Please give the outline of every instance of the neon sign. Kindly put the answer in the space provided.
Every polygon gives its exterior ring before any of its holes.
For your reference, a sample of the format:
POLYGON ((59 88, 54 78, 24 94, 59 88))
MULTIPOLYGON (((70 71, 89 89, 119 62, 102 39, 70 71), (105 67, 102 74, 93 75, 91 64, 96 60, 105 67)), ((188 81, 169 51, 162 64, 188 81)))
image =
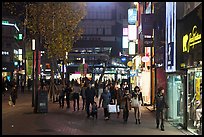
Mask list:
POLYGON ((191 33, 188 35, 187 33, 184 37, 183 35, 183 52, 189 52, 191 47, 194 48, 194 46, 200 43, 201 43, 201 33, 200 35, 197 31, 197 26, 194 26, 191 33))

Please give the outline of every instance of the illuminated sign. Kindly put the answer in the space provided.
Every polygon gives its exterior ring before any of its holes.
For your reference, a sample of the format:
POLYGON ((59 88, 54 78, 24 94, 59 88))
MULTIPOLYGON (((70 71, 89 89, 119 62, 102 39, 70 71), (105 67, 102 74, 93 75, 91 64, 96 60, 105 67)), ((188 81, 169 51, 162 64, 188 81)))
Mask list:
POLYGON ((116 72, 116 70, 107 71, 109 70, 107 70, 103 73, 108 74, 115 74, 116 72))
POLYGON ((3 21, 2 19, 2 24, 9 24, 9 22, 7 21, 3 21))
POLYGON ((22 40, 23 39, 23 35, 22 34, 18 34, 18 40, 22 40))
POLYGON ((123 62, 125 62, 127 60, 126 57, 122 57, 121 60, 123 62))
POLYGON ((142 62, 146 62, 150 61, 150 58, 146 56, 143 56, 142 58, 142 62))
POLYGON ((133 40, 133 41, 137 39, 137 35, 135 34, 137 34, 137 30, 136 25, 128 25, 128 38, 129 40, 133 40))
POLYGON ((137 20, 137 9, 135 8, 131 8, 133 9, 128 9, 128 23, 131 25, 135 25, 137 20))
POLYGON ((135 43, 133 42, 129 42, 129 55, 135 55, 136 54, 136 50, 135 43))
POLYGON ((123 28, 123 36, 128 36, 128 28, 123 28))
POLYGON ((168 72, 175 72, 176 70, 176 2, 166 2, 166 28, 165 33, 166 31, 165 40, 165 71, 168 72))
POLYGON ((9 55, 9 52, 5 51, 2 51, 2 55, 9 55))
POLYGON ((19 32, 19 29, 16 24, 12 24, 7 21, 2 21, 2 25, 10 26, 14 26, 19 32))
POLYGON ((188 35, 187 33, 184 37, 183 35, 183 52, 189 52, 191 47, 194 48, 194 46, 200 43, 201 43, 201 33, 200 35, 197 31, 197 26, 194 26, 191 33, 188 35))
POLYGON ((123 36, 123 40, 122 38, 123 43, 121 44, 123 44, 122 47, 124 48, 128 48, 128 37, 127 36, 123 36))

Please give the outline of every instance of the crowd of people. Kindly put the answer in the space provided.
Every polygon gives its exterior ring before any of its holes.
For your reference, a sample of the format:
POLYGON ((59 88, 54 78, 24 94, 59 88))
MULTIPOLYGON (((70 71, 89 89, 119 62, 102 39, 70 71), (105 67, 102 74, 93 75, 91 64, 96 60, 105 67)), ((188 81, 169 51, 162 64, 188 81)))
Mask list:
MULTIPOLYGON (((122 117, 125 123, 127 123, 129 115, 129 111, 133 108, 134 110, 135 124, 141 124, 141 108, 144 104, 142 94, 140 90, 139 86, 136 86, 132 92, 129 87, 127 82, 123 82, 108 80, 99 84, 97 79, 95 83, 90 81, 85 79, 86 80, 74 80, 70 81, 64 86, 62 88, 58 96, 59 107, 63 109, 65 105, 64 102, 66 102, 66 108, 71 110, 71 101, 73 101, 73 111, 79 111, 80 109, 85 110, 88 118, 92 117, 97 119, 98 115, 97 113, 99 108, 102 107, 104 112, 104 120, 109 120, 111 115, 110 109, 110 105, 115 105, 117 109, 117 118, 119 118, 122 111, 123 114, 122 117), (82 107, 79 103, 80 99, 82 99, 82 107), (98 98, 97 100, 96 102, 96 98, 98 98)), ((156 113, 156 128, 159 128, 159 124, 162 131, 164 131, 164 109, 168 107, 164 94, 164 88, 160 87, 155 97, 156 113)), ((15 107, 17 96, 17 84, 13 83, 12 89, 10 95, 10 101, 15 107)))
MULTIPOLYGON (((139 86, 136 86, 132 92, 129 87, 127 82, 123 82, 121 83, 117 81, 114 81, 108 80, 100 84, 96 82, 94 83, 89 81, 85 81, 80 83, 76 80, 73 80, 67 84, 65 88, 61 91, 59 99, 59 103, 61 108, 65 107, 64 106, 64 98, 66 98, 67 109, 68 108, 70 108, 70 101, 73 101, 73 111, 77 111, 81 108, 86 111, 87 117, 87 118, 91 117, 95 117, 97 120, 97 113, 98 109, 102 107, 104 112, 104 120, 109 120, 111 115, 111 112, 109 112, 109 105, 114 105, 119 108, 116 113, 117 113, 117 118, 119 118, 122 111, 123 115, 122 116, 124 123, 127 123, 129 115, 129 112, 133 107, 134 111, 135 123, 137 124, 141 124, 141 108, 144 104, 143 100, 142 93, 140 90, 139 86), (79 107, 79 100, 82 99, 82 106, 83 107, 79 107), (96 98, 98 98, 98 102, 96 102, 96 98)), ((156 127, 159 128, 159 124, 162 131, 164 131, 164 119, 163 115, 164 109, 168 107, 166 103, 166 100, 164 94, 164 89, 163 88, 159 88, 157 93, 155 97, 156 107, 156 127)))

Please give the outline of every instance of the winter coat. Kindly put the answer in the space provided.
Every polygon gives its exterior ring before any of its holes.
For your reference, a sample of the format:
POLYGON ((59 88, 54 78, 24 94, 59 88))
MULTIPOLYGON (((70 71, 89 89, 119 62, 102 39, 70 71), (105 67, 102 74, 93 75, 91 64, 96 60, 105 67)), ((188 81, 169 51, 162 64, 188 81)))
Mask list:
POLYGON ((142 105, 143 103, 142 92, 136 93, 138 92, 132 92, 132 98, 137 98, 138 96, 138 101, 142 101, 142 105))
POLYGON ((129 110, 131 110, 131 105, 130 100, 131 102, 131 98, 130 94, 123 94, 121 105, 121 106, 123 109, 126 108, 129 110))
POLYGON ((164 94, 157 93, 155 97, 156 108, 157 110, 161 110, 165 108, 168 108, 168 106, 166 102, 166 96, 165 98, 164 94))
POLYGON ((85 91, 86 100, 92 102, 94 102, 95 92, 94 88, 91 88, 87 87, 85 91))
POLYGON ((101 101, 102 101, 102 106, 103 108, 107 108, 109 103, 110 103, 111 100, 111 95, 110 92, 107 91, 105 91, 102 93, 99 101, 99 106, 101 104, 101 101), (103 101, 102 100, 103 100, 103 101))
POLYGON ((120 105, 122 100, 123 94, 121 89, 120 88, 117 90, 115 90, 116 94, 117 104, 120 105))

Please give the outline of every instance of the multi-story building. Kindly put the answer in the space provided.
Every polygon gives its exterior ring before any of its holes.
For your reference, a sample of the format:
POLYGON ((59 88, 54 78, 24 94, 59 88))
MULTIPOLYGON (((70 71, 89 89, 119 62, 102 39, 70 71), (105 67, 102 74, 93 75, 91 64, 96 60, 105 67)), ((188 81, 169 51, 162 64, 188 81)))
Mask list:
POLYGON ((15 20, 8 18, 2 18, 2 78, 10 80, 13 79, 18 80, 18 79, 20 75, 19 75, 22 69, 22 49, 19 44, 18 42, 19 30, 18 26, 15 24, 15 20))
MULTIPOLYGON (((96 74, 101 74, 103 70, 103 66, 106 66, 108 71, 104 72, 111 74, 110 78, 116 79, 114 75, 118 72, 107 68, 119 67, 116 65, 114 66, 112 62, 114 57, 119 57, 119 53, 122 49, 122 43, 123 19, 127 19, 127 13, 128 3, 112 2, 87 2, 87 14, 80 24, 84 30, 84 34, 83 34, 81 39, 77 41, 73 49, 69 54, 69 60, 70 64, 67 70, 72 74, 76 72, 79 65, 83 63, 83 57, 87 65, 88 63, 88 69, 86 73, 92 73, 93 79, 98 79, 100 76, 96 74)), ((70 79, 75 78, 73 75, 70 75, 70 79)))

